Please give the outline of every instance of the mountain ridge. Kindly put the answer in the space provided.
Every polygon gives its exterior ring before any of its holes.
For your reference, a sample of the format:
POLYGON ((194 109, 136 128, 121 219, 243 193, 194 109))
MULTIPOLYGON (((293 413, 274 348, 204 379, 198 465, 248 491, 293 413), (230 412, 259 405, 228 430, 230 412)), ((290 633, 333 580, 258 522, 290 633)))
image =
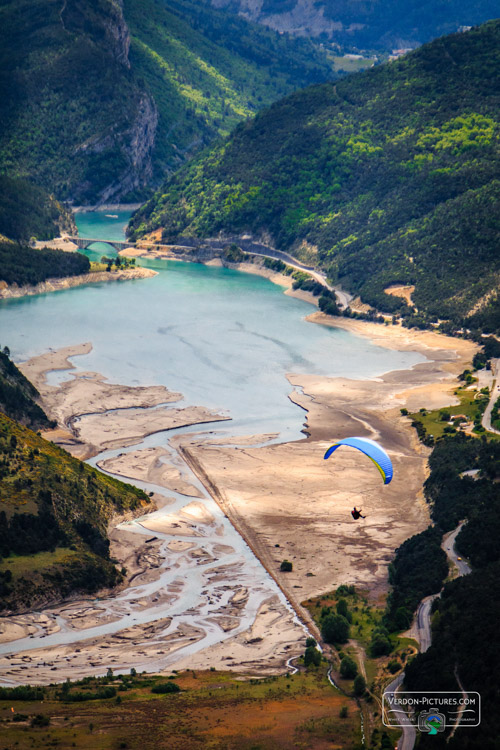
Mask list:
POLYGON ((481 0, 472 4, 459 0, 442 3, 429 0, 423 3, 412 0, 403 4, 392 0, 375 0, 369 3, 361 3, 350 0, 323 0, 316 2, 309 0, 211 0, 214 6, 223 7, 248 19, 262 24, 278 31, 313 38, 339 45, 346 50, 365 50, 390 51, 394 48, 414 48, 437 37, 458 31, 465 27, 473 26, 494 18, 498 15, 498 6, 490 0, 481 0))

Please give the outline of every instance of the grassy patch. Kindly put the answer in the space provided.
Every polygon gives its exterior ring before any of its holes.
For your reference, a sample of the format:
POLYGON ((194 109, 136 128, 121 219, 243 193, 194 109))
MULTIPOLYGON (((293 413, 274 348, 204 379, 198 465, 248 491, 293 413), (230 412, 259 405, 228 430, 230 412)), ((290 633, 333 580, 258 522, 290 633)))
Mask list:
POLYGON ((14 579, 35 572, 39 573, 46 569, 59 565, 68 563, 78 558, 78 551, 69 548, 59 547, 52 551, 44 551, 29 555, 19 555, 13 554, 6 558, 4 558, 0 564, 0 573, 10 570, 14 579))
POLYGON ((328 747, 357 748, 361 743, 359 715, 356 705, 331 687, 323 672, 303 673, 297 675, 250 679, 231 673, 190 671, 175 675, 174 681, 180 688, 180 693, 152 694, 152 687, 169 682, 169 679, 143 675, 83 680, 66 686, 59 685, 45 688, 44 702, 0 700, 0 722, 4 744, 24 750, 43 746, 110 749, 121 748, 148 750, 167 746, 173 750, 203 750, 207 748, 233 750, 307 748, 321 750, 328 747), (92 694, 104 689, 114 694, 111 698, 89 700, 76 703, 68 701, 68 695, 84 692, 92 694), (49 725, 32 728, 31 721, 38 713, 48 717, 49 725), (13 722, 12 703, 16 713, 28 717, 23 721, 13 722), (348 706, 347 717, 340 718, 341 706, 348 706))
MULTIPOLYGON (((447 434, 453 434, 453 430, 458 431, 461 425, 468 429, 475 424, 480 423, 482 415, 489 399, 489 394, 469 384, 461 386, 454 391, 460 403, 456 405, 433 410, 422 409, 418 412, 408 414, 414 423, 420 424, 425 431, 424 435, 433 436, 434 440, 447 434), (458 415, 463 415, 467 420, 460 423, 451 418, 458 415), (454 422, 453 426, 449 422, 454 422)), ((493 434, 483 430, 482 432, 473 432, 473 434, 485 434, 489 437, 493 437, 493 434)))
POLYGON ((353 72, 357 72, 374 66, 374 60, 371 58, 354 58, 348 55, 340 56, 333 56, 330 57, 334 65, 335 72, 344 71, 349 73, 353 72))
POLYGON ((322 613, 329 607, 334 614, 339 599, 345 599, 352 617, 350 637, 354 639, 362 646, 368 648, 374 629, 381 625, 385 605, 369 604, 366 595, 362 592, 357 592, 339 595, 335 590, 310 599, 302 603, 309 611, 317 624, 321 626, 322 613))

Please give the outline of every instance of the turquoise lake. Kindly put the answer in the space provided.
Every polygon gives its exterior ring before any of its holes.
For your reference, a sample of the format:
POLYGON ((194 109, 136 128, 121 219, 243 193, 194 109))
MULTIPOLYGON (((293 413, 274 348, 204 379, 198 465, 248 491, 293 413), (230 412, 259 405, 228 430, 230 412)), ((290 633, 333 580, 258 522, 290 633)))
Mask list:
MULTIPOLYGON (((228 269, 171 261, 140 261, 160 273, 151 279, 93 284, 53 293, 0 302, 1 345, 8 345, 15 360, 20 361, 47 350, 90 341, 94 345, 91 354, 73 359, 77 367, 102 373, 112 381, 133 385, 162 384, 183 394, 186 402, 223 411, 233 417, 232 427, 242 434, 279 431, 281 440, 300 439, 304 416, 302 411, 287 398, 292 389, 285 376, 289 372, 358 378, 373 377, 391 370, 405 369, 425 360, 419 353, 398 352, 372 345, 368 340, 343 331, 306 322, 304 318, 314 310, 311 305, 284 295, 282 288, 262 278, 228 269)), ((108 211, 118 218, 106 216, 104 212, 80 213, 75 216, 80 236, 122 239, 130 213, 108 211)), ((85 251, 93 259, 115 254, 109 245, 99 245, 85 251)))

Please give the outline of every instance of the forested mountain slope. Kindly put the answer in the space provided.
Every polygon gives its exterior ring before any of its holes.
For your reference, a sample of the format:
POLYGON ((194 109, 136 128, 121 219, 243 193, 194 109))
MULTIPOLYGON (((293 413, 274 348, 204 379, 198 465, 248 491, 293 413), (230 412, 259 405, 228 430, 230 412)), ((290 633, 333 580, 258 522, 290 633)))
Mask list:
POLYGON ((259 113, 254 120, 238 125, 229 139, 180 170, 134 217, 131 227, 134 238, 162 226, 164 238, 185 234, 205 236, 251 233, 258 238, 270 234, 275 245, 300 256, 305 243, 317 247, 317 260, 332 280, 361 295, 364 301, 390 312, 402 308, 403 300, 383 293, 392 284, 414 285, 413 302, 425 314, 457 320, 480 314, 485 306, 494 306, 500 277, 499 146, 499 110, 500 22, 494 20, 474 30, 438 39, 397 61, 333 83, 310 87, 290 96, 259 113))
POLYGON ((300 87, 333 78, 332 70, 325 56, 306 40, 294 40, 209 7, 199 0, 170 0, 160 3, 153 0, 125 0, 124 13, 131 32, 130 58, 132 69, 144 80, 156 103, 159 117, 153 156, 155 176, 164 178, 164 171, 176 167, 215 136, 228 134, 239 121, 252 115, 263 106, 300 87))
POLYGON ((150 500, 142 491, 104 475, 75 458, 30 430, 13 421, 0 412, 0 609, 23 609, 58 599, 77 591, 91 592, 103 587, 115 585, 122 577, 109 557, 109 545, 106 529, 111 514, 146 506, 150 500))
POLYGON ((86 203, 136 197, 162 170, 175 168, 186 156, 263 105, 309 82, 328 79, 332 72, 326 57, 305 40, 290 39, 207 6, 200 0, 124 0, 95 0, 91 3, 80 0, 8 0, 0 7, 0 93, 2 100, 2 124, 0 132, 0 172, 28 178, 61 198, 86 203))
MULTIPOLYGON (((385 620, 390 630, 398 632, 407 628, 422 597, 443 591, 433 604, 432 625, 432 643, 429 649, 408 662, 405 671, 405 689, 412 691, 459 691, 462 687, 471 695, 475 690, 481 694, 481 721, 478 727, 463 726, 455 732, 449 731, 430 740, 423 733, 418 747, 456 750, 496 748, 498 744, 498 729, 494 720, 498 700, 497 677, 500 649, 496 632, 500 611, 500 549, 498 543, 500 528, 500 443, 494 439, 472 437, 459 432, 439 437, 429 459, 430 474, 424 485, 425 495, 430 507, 433 524, 425 531, 406 541, 396 552, 396 557, 390 567, 390 580, 393 588, 389 597, 385 620), (456 550, 472 565, 472 573, 452 580, 441 545, 443 534, 455 528, 461 521, 463 526, 456 539, 456 550), (477 470, 474 477, 463 472, 477 470)), ((443 703, 443 712, 448 715, 447 725, 452 726, 456 719, 455 708, 443 703)))
POLYGON ((355 0, 233 0, 210 0, 214 6, 227 8, 246 17, 275 29, 309 37, 319 37, 323 40, 330 40, 348 49, 359 49, 390 50, 394 48, 414 47, 439 36, 457 31, 464 26, 477 25, 498 16, 498 4, 493 0, 477 0, 473 3, 462 0, 427 0, 423 3, 416 0, 372 0, 366 3, 355 0))
POLYGON ((9 239, 27 242, 33 237, 42 240, 50 239, 66 230, 69 234, 77 233, 72 213, 52 196, 42 189, 23 179, 15 178, 0 174, 0 235, 9 239))
POLYGON ((35 285, 51 278, 63 278, 88 273, 90 269, 90 263, 87 257, 82 254, 47 248, 36 249, 24 244, 7 240, 0 242, 0 282, 10 285, 15 284, 19 286, 35 285))
POLYGON ((0 611, 24 609, 59 599, 75 592, 92 592, 104 587, 113 586, 123 578, 110 558, 107 525, 112 514, 144 507, 151 501, 143 491, 102 474, 32 431, 55 426, 37 403, 38 391, 24 376, 10 359, 8 347, 0 351, 0 611))
POLYGON ((0 411, 13 419, 17 420, 33 429, 45 428, 54 426, 37 402, 39 394, 36 388, 25 377, 10 359, 8 346, 0 351, 0 411))

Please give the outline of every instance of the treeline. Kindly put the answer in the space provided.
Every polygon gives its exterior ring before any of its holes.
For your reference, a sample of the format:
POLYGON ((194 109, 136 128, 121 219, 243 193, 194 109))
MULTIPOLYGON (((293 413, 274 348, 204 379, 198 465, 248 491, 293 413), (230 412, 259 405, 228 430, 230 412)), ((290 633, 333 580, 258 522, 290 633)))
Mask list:
POLYGON ((162 226, 164 236, 233 234, 271 235, 275 246, 299 255, 304 241, 318 248, 318 262, 332 280, 360 294, 363 300, 386 312, 401 314, 417 325, 427 326, 441 318, 451 319, 455 329, 468 319, 472 328, 497 319, 496 279, 500 269, 498 254, 500 182, 498 99, 492 76, 499 55, 500 22, 493 21, 469 32, 439 39, 389 65, 380 66, 337 82, 307 88, 258 113, 254 120, 237 126, 228 140, 179 171, 132 219, 131 228, 134 239, 162 226), (415 285, 414 306, 383 291, 392 284, 415 285), (471 313, 481 299, 484 306, 471 313))
POLYGON ((74 253, 45 248, 37 250, 26 245, 13 242, 0 242, 0 280, 10 284, 16 284, 20 286, 38 284, 50 278, 59 278, 88 273, 90 269, 90 263, 87 257, 79 253, 74 253))

